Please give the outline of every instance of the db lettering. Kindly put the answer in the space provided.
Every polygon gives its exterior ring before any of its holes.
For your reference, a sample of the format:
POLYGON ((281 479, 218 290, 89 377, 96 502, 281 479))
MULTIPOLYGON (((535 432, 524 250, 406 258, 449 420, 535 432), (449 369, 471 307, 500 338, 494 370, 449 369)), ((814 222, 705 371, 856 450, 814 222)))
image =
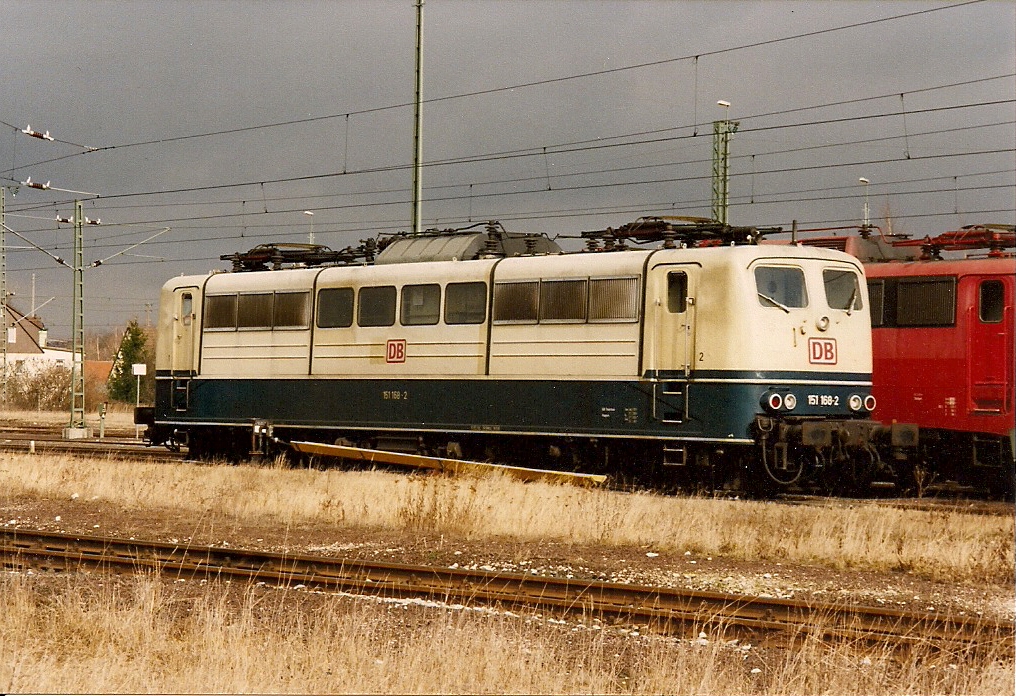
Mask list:
POLYGON ((406 341, 403 339, 392 339, 387 341, 386 354, 386 363, 404 363, 406 359, 406 341))
POLYGON ((808 343, 809 349, 809 362, 812 364, 837 364, 837 347, 835 339, 819 338, 810 338, 808 343))

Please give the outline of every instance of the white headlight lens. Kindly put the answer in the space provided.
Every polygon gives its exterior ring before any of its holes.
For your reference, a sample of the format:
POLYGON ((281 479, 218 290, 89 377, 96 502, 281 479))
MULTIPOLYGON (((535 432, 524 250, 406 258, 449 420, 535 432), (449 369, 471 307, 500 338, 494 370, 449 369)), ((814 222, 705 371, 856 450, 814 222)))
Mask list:
POLYGON ((789 393, 784 396, 783 401, 784 406, 788 410, 792 410, 796 407, 797 399, 795 395, 791 393, 789 393))
POLYGON ((853 411, 860 411, 863 406, 863 400, 861 396, 856 394, 854 394, 849 397, 848 402, 849 408, 853 411))
POLYGON ((864 406, 866 410, 870 412, 875 410, 877 403, 876 398, 872 395, 867 395, 864 400, 864 406))

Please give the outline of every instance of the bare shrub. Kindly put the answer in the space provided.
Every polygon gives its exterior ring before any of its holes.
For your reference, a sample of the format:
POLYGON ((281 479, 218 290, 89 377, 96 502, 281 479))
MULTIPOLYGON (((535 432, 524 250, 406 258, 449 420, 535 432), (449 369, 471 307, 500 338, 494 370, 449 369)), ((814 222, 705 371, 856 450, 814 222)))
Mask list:
POLYGON ((23 363, 9 371, 6 387, 7 407, 11 408, 31 410, 68 410, 70 406, 70 393, 71 373, 69 368, 61 364, 54 364, 39 368, 23 363))
MULTIPOLYGON (((70 410, 71 369, 62 363, 55 363, 43 366, 25 362, 8 369, 5 409, 9 409, 42 412, 65 412, 70 410)), ((87 408, 95 408, 108 399, 105 381, 86 378, 84 384, 84 399, 87 408)))

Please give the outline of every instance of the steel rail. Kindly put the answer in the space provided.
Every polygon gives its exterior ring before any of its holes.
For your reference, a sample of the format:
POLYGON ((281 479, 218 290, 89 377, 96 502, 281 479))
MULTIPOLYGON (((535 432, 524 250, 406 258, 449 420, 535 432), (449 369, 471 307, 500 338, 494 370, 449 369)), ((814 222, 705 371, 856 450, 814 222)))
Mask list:
POLYGON ((0 557, 6 569, 69 572, 94 569, 126 573, 155 572, 178 577, 211 577, 271 583, 286 587, 302 586, 384 597, 421 597, 449 602, 519 608, 525 607, 629 622, 672 633, 687 624, 721 630, 732 628, 902 643, 969 648, 1013 643, 1013 623, 977 617, 895 609, 810 602, 805 600, 766 598, 588 580, 356 560, 225 547, 197 546, 17 529, 0 529, 0 557))
POLYGON ((65 440, 61 438, 17 437, 13 438, 5 437, 0 432, 0 452, 81 456, 130 458, 150 462, 179 462, 185 458, 185 454, 139 444, 135 441, 97 440, 65 440))

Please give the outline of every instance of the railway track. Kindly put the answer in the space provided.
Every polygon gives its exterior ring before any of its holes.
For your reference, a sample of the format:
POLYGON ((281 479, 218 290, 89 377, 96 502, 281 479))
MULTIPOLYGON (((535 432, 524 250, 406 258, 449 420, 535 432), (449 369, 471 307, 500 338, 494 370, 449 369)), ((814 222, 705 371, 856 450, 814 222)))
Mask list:
POLYGON ((724 632, 778 633, 795 637, 805 635, 904 644, 924 644, 965 650, 1013 642, 1013 624, 974 617, 884 608, 815 603, 801 600, 765 598, 581 580, 269 552, 248 549, 196 546, 27 530, 0 530, 0 557, 6 569, 58 572, 102 571, 118 573, 156 572, 173 577, 211 577, 386 597, 425 598, 455 603, 598 617, 668 633, 681 633, 690 626, 724 632))
POLYGON ((67 440, 44 433, 38 435, 18 433, 0 432, 0 451, 9 452, 82 456, 129 458, 147 462, 178 462, 184 459, 185 455, 179 452, 171 452, 162 448, 148 447, 131 438, 109 438, 90 440, 67 440))

